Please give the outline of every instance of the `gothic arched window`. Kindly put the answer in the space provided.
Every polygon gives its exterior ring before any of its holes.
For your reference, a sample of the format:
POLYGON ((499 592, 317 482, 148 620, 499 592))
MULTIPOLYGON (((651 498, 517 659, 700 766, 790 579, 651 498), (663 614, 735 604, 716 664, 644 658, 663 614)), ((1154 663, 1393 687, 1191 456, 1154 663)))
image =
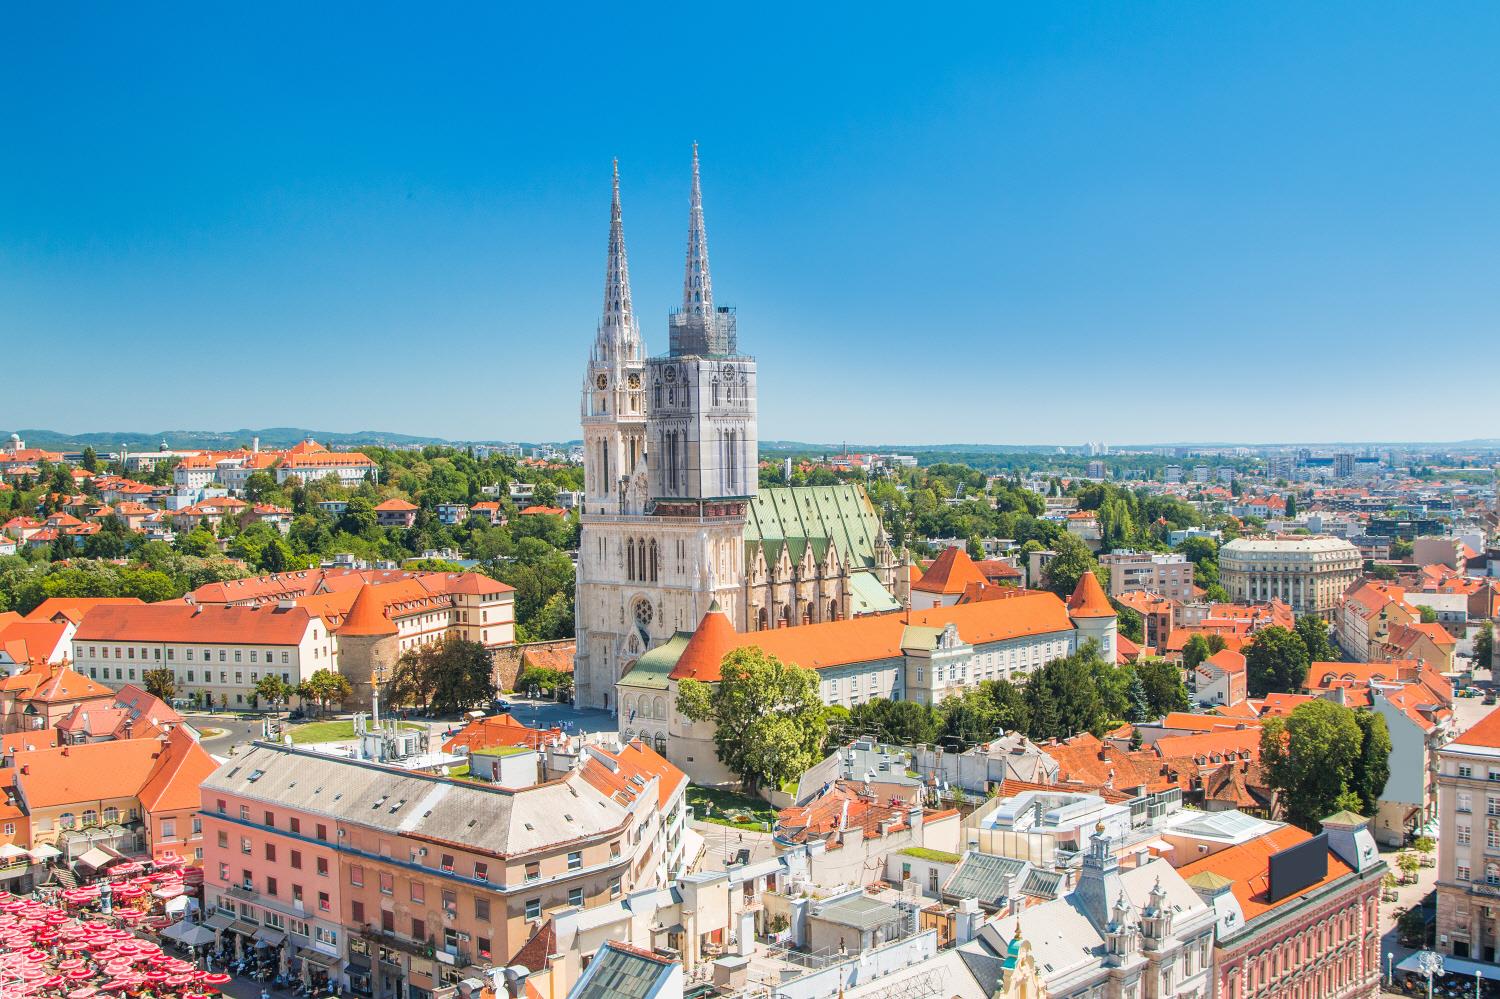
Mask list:
POLYGON ((627 580, 634 581, 636 578, 636 572, 635 549, 634 540, 627 538, 625 542, 627 553, 627 580))
POLYGON ((655 583, 658 579, 659 560, 657 540, 653 538, 650 542, 649 551, 649 580, 655 583))

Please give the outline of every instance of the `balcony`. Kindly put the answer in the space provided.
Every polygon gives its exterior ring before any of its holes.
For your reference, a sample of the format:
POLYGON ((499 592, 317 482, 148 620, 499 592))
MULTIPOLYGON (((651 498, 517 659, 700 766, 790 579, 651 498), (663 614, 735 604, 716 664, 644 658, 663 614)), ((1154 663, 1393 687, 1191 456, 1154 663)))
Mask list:
MULTIPOLYGON (((356 928, 352 931, 368 940, 387 948, 430 960, 434 957, 435 949, 431 942, 417 941, 390 931, 380 929, 373 925, 367 925, 362 928, 356 928)), ((395 963, 388 960, 385 963, 395 963)))

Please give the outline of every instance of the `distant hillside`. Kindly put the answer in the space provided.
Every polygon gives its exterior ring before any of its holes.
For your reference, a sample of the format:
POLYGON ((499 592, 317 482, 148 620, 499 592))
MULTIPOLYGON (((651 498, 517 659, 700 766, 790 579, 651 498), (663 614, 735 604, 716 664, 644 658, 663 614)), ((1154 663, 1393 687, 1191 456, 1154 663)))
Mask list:
POLYGON ((339 433, 291 427, 220 431, 197 430, 131 431, 94 432, 71 434, 36 428, 16 430, 29 446, 57 450, 77 450, 90 445, 98 451, 117 451, 122 444, 135 451, 153 449, 164 440, 170 448, 225 450, 249 445, 253 438, 259 437, 261 446, 272 449, 289 447, 311 436, 329 447, 339 448, 362 445, 401 447, 452 444, 456 443, 440 438, 369 430, 349 433, 339 433))

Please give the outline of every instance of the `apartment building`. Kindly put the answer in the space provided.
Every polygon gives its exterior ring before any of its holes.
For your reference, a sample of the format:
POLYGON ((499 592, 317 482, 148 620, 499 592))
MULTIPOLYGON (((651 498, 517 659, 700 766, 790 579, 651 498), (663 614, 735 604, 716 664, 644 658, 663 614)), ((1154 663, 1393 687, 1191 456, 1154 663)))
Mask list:
POLYGON ((1363 817, 1345 812, 1324 819, 1320 838, 1292 825, 1186 864, 1176 871, 1215 915, 1215 937, 1210 994, 1235 999, 1265 996, 1311 999, 1363 999, 1376 996, 1381 976, 1381 928, 1377 896, 1385 868, 1363 817))
POLYGON ((159 861, 177 858, 195 862, 201 857, 198 786, 217 766, 186 728, 180 727, 160 738, 123 740, 15 752, 9 765, 14 771, 15 801, 29 819, 29 848, 45 845, 59 849, 69 863, 100 846, 128 856, 159 861))
POLYGON ((185 603, 99 607, 72 638, 73 659, 84 675, 116 686, 141 680, 146 669, 173 667, 180 691, 225 706, 251 705, 256 683, 270 672, 295 686, 319 669, 335 669, 349 680, 354 690, 345 707, 368 707, 374 685, 383 682, 401 653, 449 638, 463 638, 493 650, 514 644, 514 589, 479 573, 330 570, 308 570, 206 585, 190 593, 185 603))
POLYGON ((205 903, 222 931, 253 939, 266 928, 288 935, 294 961, 339 962, 332 975, 351 989, 378 997, 429 999, 433 991, 507 961, 553 911, 599 906, 636 890, 665 885, 661 851, 671 842, 673 820, 660 807, 686 792, 681 773, 640 744, 614 755, 591 756, 572 775, 527 787, 505 788, 258 743, 223 766, 203 783, 205 903))
POLYGON ((143 683, 145 672, 160 668, 172 669, 180 693, 223 706, 251 705, 256 685, 265 675, 277 675, 294 687, 319 669, 338 669, 335 638, 323 619, 298 606, 246 607, 163 603, 157 604, 96 606, 89 611, 71 640, 75 668, 86 676, 115 688, 143 683))
POLYGON ((1439 751, 1436 780, 1438 805, 1437 950, 1451 959, 1485 962, 1488 973, 1500 952, 1500 711, 1494 711, 1439 751))
POLYGON ((1326 619, 1331 618, 1342 594, 1357 578, 1363 563, 1358 549, 1346 540, 1328 537, 1277 536, 1265 538, 1239 538, 1226 543, 1219 551, 1220 581, 1235 602, 1255 603, 1279 599, 1289 604, 1296 615, 1315 615, 1326 619))
POLYGON ((1099 562, 1109 568, 1109 595, 1115 599, 1132 592, 1154 592, 1179 602, 1193 599, 1194 567, 1185 555, 1127 551, 1118 551, 1101 556, 1099 562))

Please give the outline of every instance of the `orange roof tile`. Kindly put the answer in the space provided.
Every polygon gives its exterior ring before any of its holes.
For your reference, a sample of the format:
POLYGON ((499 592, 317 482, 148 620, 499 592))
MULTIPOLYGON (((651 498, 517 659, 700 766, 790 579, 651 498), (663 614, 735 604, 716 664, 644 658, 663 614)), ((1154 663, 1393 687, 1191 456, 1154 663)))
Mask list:
POLYGON ((217 769, 217 764, 209 753, 189 734, 187 729, 179 726, 173 729, 162 744, 162 750, 138 794, 144 809, 148 812, 172 810, 195 809, 201 805, 200 785, 217 769))
POLYGON ((1500 749, 1500 707, 1487 714, 1475 724, 1452 741, 1449 745, 1469 746, 1500 749))
POLYGON ((1081 576, 1074 591, 1067 604, 1067 609, 1070 617, 1085 619, 1116 617, 1116 612, 1107 597, 1095 574, 1091 571, 1086 571, 1081 576))
POLYGON ((173 603, 133 605, 100 605, 89 610, 78 628, 74 641, 128 641, 207 642, 219 644, 265 644, 288 645, 300 643, 312 622, 312 616, 302 607, 279 608, 273 605, 257 607, 173 603))
POLYGON ((336 630, 339 636, 356 636, 373 637, 394 635, 398 633, 398 628, 387 616, 384 602, 376 592, 378 587, 367 585, 359 590, 347 614, 336 630))
POLYGON ((671 674, 673 679, 693 678, 717 683, 723 655, 736 648, 755 646, 783 661, 814 669, 900 657, 901 643, 908 627, 941 628, 952 622, 963 641, 972 644, 985 644, 1019 637, 1074 631, 1063 602, 1048 591, 1019 591, 1012 597, 917 611, 891 613, 739 634, 721 613, 712 630, 695 651, 696 631, 671 674))
POLYGON ((1326 876, 1314 885, 1287 897, 1273 902, 1269 898, 1269 864, 1271 855, 1311 839, 1312 834, 1289 824, 1246 843, 1230 847, 1185 865, 1176 872, 1185 879, 1204 872, 1218 874, 1233 882, 1233 893, 1247 922, 1274 908, 1295 900, 1310 891, 1352 873, 1352 868, 1330 851, 1326 876))
POLYGON ((963 548, 950 545, 927 568, 920 579, 911 584, 911 589, 922 592, 950 595, 962 594, 967 586, 977 583, 982 585, 987 582, 986 578, 963 548))
POLYGON ((1253 759, 1258 759, 1261 735, 1261 726, 1249 725, 1243 729, 1207 732, 1186 736, 1166 737, 1158 740, 1153 747, 1158 755, 1164 757, 1211 757, 1215 755, 1240 754, 1249 753, 1253 759))
POLYGON ((163 748, 159 741, 145 739, 91 743, 75 746, 16 753, 13 765, 17 771, 17 782, 28 806, 32 809, 81 802, 136 796, 153 772, 163 748))
POLYGON ((125 605, 138 606, 145 603, 141 599, 133 597, 94 597, 52 597, 44 600, 26 615, 27 620, 54 620, 59 614, 75 624, 80 623, 87 612, 94 607, 108 605, 125 605))

